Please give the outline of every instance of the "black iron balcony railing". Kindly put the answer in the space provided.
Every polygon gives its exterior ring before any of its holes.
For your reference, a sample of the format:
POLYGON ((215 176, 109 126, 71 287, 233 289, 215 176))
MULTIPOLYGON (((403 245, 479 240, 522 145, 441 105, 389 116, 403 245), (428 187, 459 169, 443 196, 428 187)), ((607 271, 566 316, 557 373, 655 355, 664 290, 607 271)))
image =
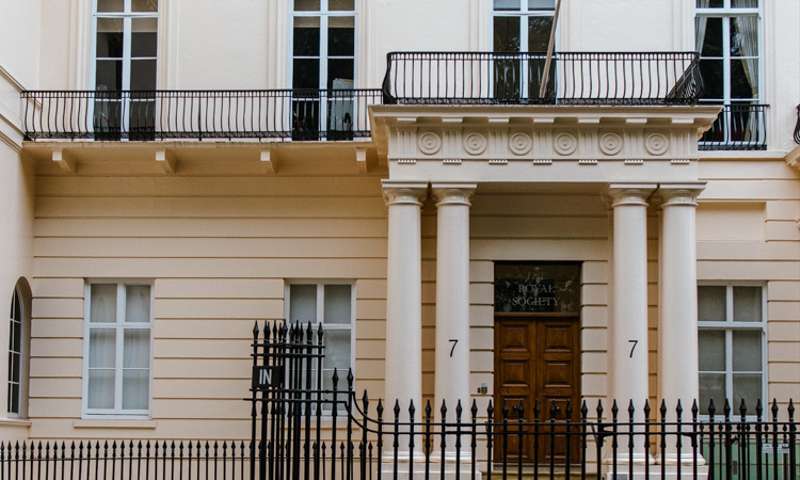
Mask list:
POLYGON ((697 147, 703 151, 726 150, 765 150, 767 145, 766 124, 766 113, 769 106, 761 104, 731 104, 722 106, 722 110, 712 127, 703 135, 697 147))
POLYGON ((376 89, 318 90, 296 90, 168 90, 146 91, 27 91, 22 93, 24 104, 24 128, 27 139, 82 139, 105 140, 218 139, 247 138, 251 139, 346 140, 370 136, 368 106, 381 102, 382 92, 376 89))
POLYGON ((800 145, 800 106, 799 104, 796 108, 797 114, 797 120, 795 128, 793 137, 795 142, 796 143, 800 145))
POLYGON ((599 104, 616 105, 695 104, 702 91, 702 79, 699 69, 698 55, 692 52, 558 52, 553 56, 547 77, 543 75, 547 65, 546 54, 527 52, 515 53, 486 52, 394 52, 387 55, 387 68, 383 83, 384 103, 441 104, 599 104))

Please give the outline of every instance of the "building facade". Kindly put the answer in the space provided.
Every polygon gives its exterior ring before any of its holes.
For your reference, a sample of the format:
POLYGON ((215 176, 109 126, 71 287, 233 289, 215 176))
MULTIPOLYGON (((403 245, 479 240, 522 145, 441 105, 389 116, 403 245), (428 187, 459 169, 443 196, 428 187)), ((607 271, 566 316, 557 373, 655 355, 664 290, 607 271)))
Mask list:
POLYGON ((352 369, 356 387, 380 398, 505 404, 609 399, 701 403, 772 401, 785 405, 800 394, 800 149, 793 139, 800 88, 800 3, 789 0, 563 0, 557 23, 554 0, 226 0, 3 0, 0 17, 0 147, 3 214, 0 296, 10 303, 9 321, 0 326, 0 341, 10 352, 0 357, 0 437, 12 439, 144 438, 243 439, 250 435, 250 345, 254 321, 310 322, 326 331, 324 374, 352 369), (546 56, 554 23, 555 55, 546 56))

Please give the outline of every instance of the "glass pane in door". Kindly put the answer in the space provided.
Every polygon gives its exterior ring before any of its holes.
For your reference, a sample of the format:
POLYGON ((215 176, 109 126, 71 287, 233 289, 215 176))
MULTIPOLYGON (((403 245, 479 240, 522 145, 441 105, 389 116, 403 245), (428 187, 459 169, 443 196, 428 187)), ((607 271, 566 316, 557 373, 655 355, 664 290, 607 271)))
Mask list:
POLYGON ((494 49, 496 57, 494 63, 494 98, 499 101, 509 101, 518 99, 520 95, 521 77, 519 54, 521 44, 520 37, 520 17, 506 17, 496 16, 494 20, 494 49), (506 57, 501 53, 509 53, 506 57))

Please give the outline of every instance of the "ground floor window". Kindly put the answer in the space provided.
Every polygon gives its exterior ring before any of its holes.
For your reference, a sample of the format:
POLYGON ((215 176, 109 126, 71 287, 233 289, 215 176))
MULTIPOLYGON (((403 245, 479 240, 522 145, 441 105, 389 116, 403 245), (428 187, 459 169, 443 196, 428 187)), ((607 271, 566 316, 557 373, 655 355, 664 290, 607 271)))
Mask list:
POLYGON ((699 285, 698 292, 699 347, 699 399, 702 412, 707 415, 709 400, 713 399, 716 407, 716 412, 721 413, 725 398, 730 401, 736 414, 743 399, 752 414, 758 400, 763 400, 765 385, 765 311, 764 288, 759 285, 729 284, 699 285))
POLYGON ((338 373, 340 379, 337 390, 345 391, 347 386, 346 380, 348 370, 353 367, 353 325, 354 305, 353 288, 351 284, 340 282, 298 282, 289 284, 287 291, 287 317, 291 323, 311 324, 315 331, 320 325, 323 330, 324 358, 322 366, 322 386, 326 391, 332 388, 331 379, 335 369, 338 373))
POLYGON ((12 295, 9 318, 8 376, 7 395, 7 412, 10 416, 18 417, 23 415, 23 387, 25 383, 25 367, 27 327, 24 317, 22 295, 18 288, 14 288, 12 295))
POLYGON ((86 294, 85 371, 84 412, 91 415, 145 415, 149 414, 150 393, 151 285, 135 282, 105 282, 87 284, 86 294))

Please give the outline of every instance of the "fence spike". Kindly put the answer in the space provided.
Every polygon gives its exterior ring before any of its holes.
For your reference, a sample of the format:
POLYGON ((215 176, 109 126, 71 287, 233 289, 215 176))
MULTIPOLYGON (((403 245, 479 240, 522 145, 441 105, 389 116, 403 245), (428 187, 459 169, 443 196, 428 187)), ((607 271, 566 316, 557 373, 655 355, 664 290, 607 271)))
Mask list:
POLYGON ((441 418, 444 419, 446 418, 447 411, 446 400, 444 399, 442 399, 442 403, 440 408, 441 418))
POLYGON ((682 400, 678 398, 675 410, 677 417, 678 421, 682 418, 683 408, 681 401, 682 400))
POLYGON ((723 413, 727 420, 730 416, 731 412, 731 406, 728 398, 726 397, 724 401, 723 409, 723 413))
POLYGON ((399 403, 399 399, 395 399, 395 404, 393 410, 395 419, 399 418, 399 416, 401 408, 399 403))
POLYGON ((773 417, 773 420, 777 420, 778 416, 779 410, 778 404, 776 398, 773 398, 772 405, 771 409, 773 417))
POLYGON ((487 410, 487 418, 489 422, 493 421, 494 416, 493 418, 494 408, 493 399, 490 398, 488 403, 487 410))
POLYGON ((473 419, 473 420, 477 417, 478 409, 477 403, 476 399, 473 398, 471 409, 471 415, 473 419))
POLYGON ((632 399, 630 399, 629 402, 627 410, 628 412, 629 419, 631 419, 634 417, 635 411, 634 403, 632 399))
POLYGON ((793 423, 794 417, 795 408, 793 403, 793 399, 790 398, 789 401, 787 409, 789 422, 790 424, 793 423))
POLYGON ((254 338, 257 339, 259 334, 259 333, 258 320, 254 321, 254 326, 252 331, 253 335, 254 338))
POLYGON ((618 415, 619 409, 616 398, 612 402, 611 410, 612 416, 612 418, 615 423, 618 418, 618 415))
POLYGON ((598 399, 596 409, 596 415, 598 420, 602 419, 603 417, 604 410, 602 404, 602 400, 598 399))
POLYGON ((364 389, 362 397, 362 407, 365 417, 368 413, 369 409, 369 403, 368 394, 366 389, 364 389))
POLYGON ((713 398, 709 398, 708 412, 710 417, 713 418, 715 413, 716 413, 716 409, 715 404, 713 398))
POLYGON ((758 398, 756 402, 755 411, 756 411, 756 415, 758 419, 762 419, 761 418, 763 414, 763 407, 762 403, 761 398, 758 398))
POLYGON ((410 422, 414 422, 415 414, 416 410, 415 408, 413 399, 411 399, 409 403, 408 411, 410 422))
POLYGON ((744 419, 747 411, 746 402, 744 398, 742 398, 740 404, 739 411, 742 418, 744 419))
POLYGON ((659 409, 660 417, 662 419, 666 418, 667 410, 666 400, 662 399, 660 405, 659 409))

